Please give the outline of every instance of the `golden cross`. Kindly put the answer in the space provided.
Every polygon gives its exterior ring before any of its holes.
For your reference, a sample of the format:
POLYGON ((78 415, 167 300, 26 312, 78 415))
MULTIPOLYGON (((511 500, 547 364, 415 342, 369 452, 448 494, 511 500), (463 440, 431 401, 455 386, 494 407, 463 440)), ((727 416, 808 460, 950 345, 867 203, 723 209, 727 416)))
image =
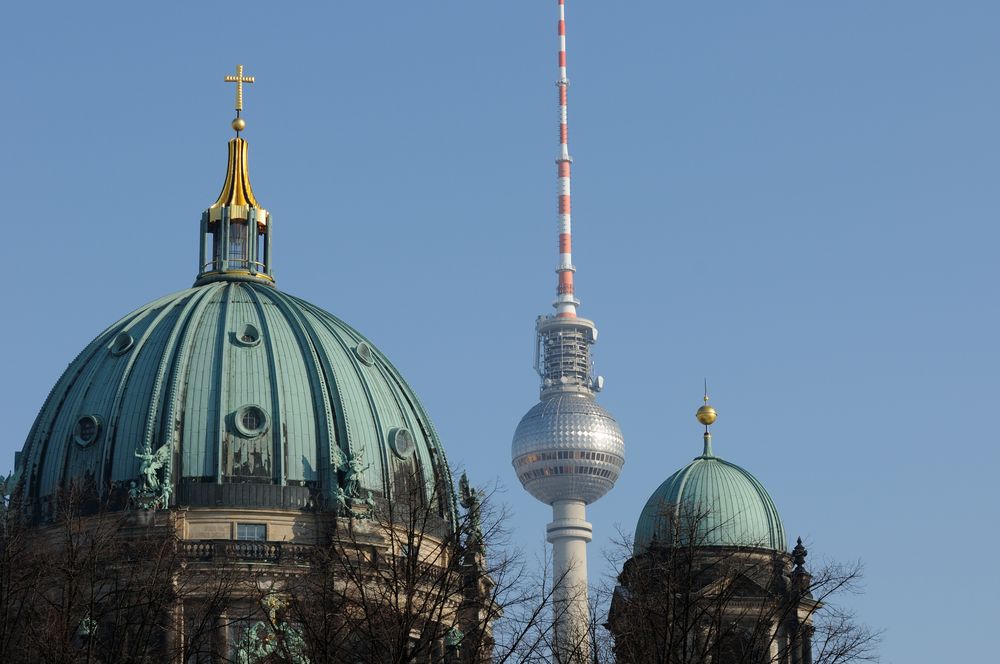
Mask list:
POLYGON ((236 65, 236 76, 229 75, 225 77, 225 82, 233 83, 237 83, 236 92, 236 110, 238 114, 243 110, 243 83, 254 83, 256 79, 252 76, 243 76, 243 64, 236 65))

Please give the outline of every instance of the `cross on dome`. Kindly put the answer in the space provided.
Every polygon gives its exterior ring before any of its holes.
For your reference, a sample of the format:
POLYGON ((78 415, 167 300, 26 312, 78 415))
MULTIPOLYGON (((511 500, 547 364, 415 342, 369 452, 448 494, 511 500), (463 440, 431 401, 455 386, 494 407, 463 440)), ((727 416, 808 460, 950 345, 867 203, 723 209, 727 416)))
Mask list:
POLYGON ((243 71, 244 67, 241 63, 236 66, 236 76, 229 75, 224 78, 225 82, 230 83, 236 83, 235 109, 238 113, 242 111, 243 107, 243 83, 255 83, 255 76, 244 76, 243 71))
POLYGON ((240 131, 244 130, 246 125, 245 120, 241 118, 241 113, 243 109, 243 83, 255 83, 255 76, 243 76, 244 67, 241 63, 236 66, 236 75, 227 75, 223 81, 236 84, 235 101, 236 118, 232 121, 232 127, 236 131, 238 136, 240 131))

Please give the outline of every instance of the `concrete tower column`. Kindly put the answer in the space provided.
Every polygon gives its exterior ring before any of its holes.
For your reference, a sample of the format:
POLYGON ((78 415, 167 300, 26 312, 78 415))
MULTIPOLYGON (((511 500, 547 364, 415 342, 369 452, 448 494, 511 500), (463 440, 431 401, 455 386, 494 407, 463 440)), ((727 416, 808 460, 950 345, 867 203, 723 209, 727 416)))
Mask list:
POLYGON ((554 591, 553 598, 555 654, 560 664, 583 661, 590 649, 588 630, 589 623, 588 580, 586 546, 592 539, 592 525, 586 521, 586 503, 579 500, 559 500, 552 503, 553 521, 547 525, 547 539, 553 548, 553 577, 554 591))

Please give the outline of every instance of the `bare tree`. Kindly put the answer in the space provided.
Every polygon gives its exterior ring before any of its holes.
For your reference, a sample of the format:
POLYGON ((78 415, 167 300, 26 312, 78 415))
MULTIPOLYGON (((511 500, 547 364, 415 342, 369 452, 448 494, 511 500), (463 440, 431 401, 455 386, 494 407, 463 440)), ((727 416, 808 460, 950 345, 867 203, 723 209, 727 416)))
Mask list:
POLYGON ((261 575, 257 580, 261 632, 271 637, 267 661, 376 663, 439 662, 469 663, 546 661, 553 588, 543 574, 532 574, 522 556, 508 545, 509 513, 492 505, 493 491, 488 494, 471 488, 463 476, 461 502, 463 509, 451 523, 440 501, 449 499, 447 492, 427 498, 415 482, 397 482, 399 489, 392 500, 370 499, 363 509, 343 510, 332 529, 329 545, 315 547, 301 573, 280 580, 261 575))
POLYGON ((169 512, 122 510, 117 498, 101 501, 84 485, 71 487, 59 494, 56 511, 50 524, 29 524, 14 509, 4 512, 5 526, 0 538, 0 645, 10 661, 56 663, 197 661, 200 649, 211 656, 211 635, 220 628, 219 617, 234 600, 245 593, 237 570, 221 568, 191 572, 169 512))
POLYGON ((606 626, 594 619, 594 661, 676 664, 836 664, 877 661, 878 634, 860 623, 838 602, 843 595, 857 590, 862 574, 861 563, 824 565, 810 572, 805 568, 806 551, 800 540, 791 555, 760 546, 731 547, 711 545, 713 529, 727 524, 713 524, 710 512, 681 508, 665 510, 664 517, 670 519, 670 541, 655 542, 646 551, 633 551, 629 538, 622 537, 615 547, 616 566, 622 570, 612 587, 603 591, 604 606, 610 605, 606 626))

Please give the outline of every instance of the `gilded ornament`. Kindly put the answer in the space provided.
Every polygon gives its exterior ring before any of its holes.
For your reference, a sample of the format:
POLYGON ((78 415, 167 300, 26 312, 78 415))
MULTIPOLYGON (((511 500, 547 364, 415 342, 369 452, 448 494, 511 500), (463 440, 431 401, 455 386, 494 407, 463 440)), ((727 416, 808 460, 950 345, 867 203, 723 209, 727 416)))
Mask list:
POLYGON ((236 76, 229 75, 224 78, 225 82, 232 83, 236 83, 235 111, 239 112, 243 110, 243 83, 255 83, 255 76, 243 76, 243 65, 239 63, 236 67, 236 76))
POLYGON ((717 412, 712 406, 705 404, 697 410, 696 417, 701 424, 708 426, 716 422, 717 418, 717 412))

